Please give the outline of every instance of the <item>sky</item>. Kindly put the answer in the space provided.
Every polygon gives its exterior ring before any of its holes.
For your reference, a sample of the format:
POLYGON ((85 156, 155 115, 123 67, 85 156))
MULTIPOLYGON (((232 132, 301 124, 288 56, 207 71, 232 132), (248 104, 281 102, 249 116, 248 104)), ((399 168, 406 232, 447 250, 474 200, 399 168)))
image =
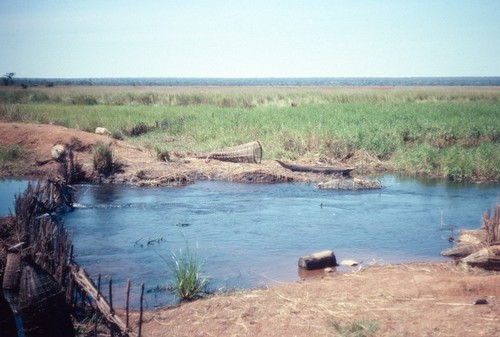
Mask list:
POLYGON ((252 0, 248 1, 196 0, 0 0, 0 73, 15 72, 17 77, 48 78, 162 77, 241 78, 284 77, 385 77, 500 76, 500 0, 252 0))

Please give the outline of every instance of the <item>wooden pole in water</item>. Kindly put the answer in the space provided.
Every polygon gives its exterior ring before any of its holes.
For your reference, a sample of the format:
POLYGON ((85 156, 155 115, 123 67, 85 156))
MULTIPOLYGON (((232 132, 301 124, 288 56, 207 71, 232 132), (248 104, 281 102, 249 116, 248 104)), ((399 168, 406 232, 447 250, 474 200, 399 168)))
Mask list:
MULTIPOLYGON (((110 313, 113 317, 114 316, 114 312, 112 296, 112 277, 110 277, 109 284, 109 297, 110 313)), ((111 337, 114 337, 114 326, 112 323, 110 326, 111 337)))
POLYGON ((112 296, 112 277, 110 277, 109 284, 109 299, 110 311, 111 315, 114 315, 113 301, 112 296))
POLYGON ((129 328, 129 303, 130 293, 131 285, 131 281, 132 280, 128 279, 127 286, 126 303, 126 327, 129 328))
POLYGON ((141 286, 140 304, 140 311, 139 322, 139 326, 138 337, 141 337, 142 329, 143 311, 143 303, 144 287, 144 283, 142 283, 141 286))
POLYGON ((97 315, 98 310, 96 310, 96 313, 94 315, 95 322, 94 323, 94 337, 97 337, 98 320, 98 313, 97 315))
POLYGON ((101 275, 99 272, 98 276, 97 291, 97 296, 96 300, 98 301, 100 298, 101 288, 100 290, 101 282, 101 275))

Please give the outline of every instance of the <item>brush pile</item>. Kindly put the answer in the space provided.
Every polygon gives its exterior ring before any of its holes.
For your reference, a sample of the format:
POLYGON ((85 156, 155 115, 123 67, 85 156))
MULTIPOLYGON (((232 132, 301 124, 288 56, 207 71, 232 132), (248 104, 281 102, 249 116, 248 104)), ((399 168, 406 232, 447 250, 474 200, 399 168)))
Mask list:
POLYGON ((500 270, 500 204, 497 204, 492 214, 485 214, 483 217, 483 226, 478 230, 461 230, 456 246, 446 251, 442 252, 442 255, 455 258, 462 263, 472 267, 478 267, 489 270, 500 270))

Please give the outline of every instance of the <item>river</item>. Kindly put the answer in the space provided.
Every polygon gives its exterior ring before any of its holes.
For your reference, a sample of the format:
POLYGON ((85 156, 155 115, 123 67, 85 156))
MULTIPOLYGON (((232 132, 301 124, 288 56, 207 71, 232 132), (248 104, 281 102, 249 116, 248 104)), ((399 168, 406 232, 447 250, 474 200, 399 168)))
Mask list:
MULTIPOLYGON (((147 188, 118 185, 79 185, 75 211, 64 213, 65 224, 73 236, 75 258, 94 279, 101 273, 104 279, 111 277, 119 290, 114 292, 115 304, 123 305, 126 281, 131 279, 136 288, 143 281, 147 290, 146 303, 148 307, 173 303, 173 296, 153 291, 167 284, 171 276, 164 260, 188 249, 203 262, 203 274, 210 278, 210 290, 248 288, 299 280, 297 262, 299 257, 327 249, 333 249, 338 260, 353 259, 365 265, 372 263, 405 263, 421 261, 444 261, 439 252, 451 247, 450 237, 456 237, 459 228, 479 228, 482 215, 492 209, 498 200, 500 184, 485 184, 449 183, 443 180, 422 180, 392 176, 380 177, 383 188, 379 190, 345 191, 318 190, 312 184, 248 184, 214 181, 200 181, 184 187, 147 188)), ((339 268, 340 273, 349 268, 339 268)), ((137 290, 133 290, 133 296, 137 296, 137 290)))

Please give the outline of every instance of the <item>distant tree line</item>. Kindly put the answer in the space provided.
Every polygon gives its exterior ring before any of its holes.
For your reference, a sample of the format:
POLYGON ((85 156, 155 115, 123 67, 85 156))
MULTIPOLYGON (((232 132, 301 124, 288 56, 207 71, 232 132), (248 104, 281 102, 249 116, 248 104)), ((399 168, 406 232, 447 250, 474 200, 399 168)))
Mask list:
POLYGON ((352 77, 341 78, 339 77, 287 78, 188 78, 166 77, 148 78, 150 77, 118 78, 16 78, 15 83, 13 78, 16 73, 10 72, 1 77, 3 84, 7 86, 17 84, 21 84, 24 88, 36 86, 44 86, 48 87, 61 86, 176 86, 300 86, 413 86, 500 86, 500 77, 404 77, 386 78, 382 77, 374 78, 352 77))

